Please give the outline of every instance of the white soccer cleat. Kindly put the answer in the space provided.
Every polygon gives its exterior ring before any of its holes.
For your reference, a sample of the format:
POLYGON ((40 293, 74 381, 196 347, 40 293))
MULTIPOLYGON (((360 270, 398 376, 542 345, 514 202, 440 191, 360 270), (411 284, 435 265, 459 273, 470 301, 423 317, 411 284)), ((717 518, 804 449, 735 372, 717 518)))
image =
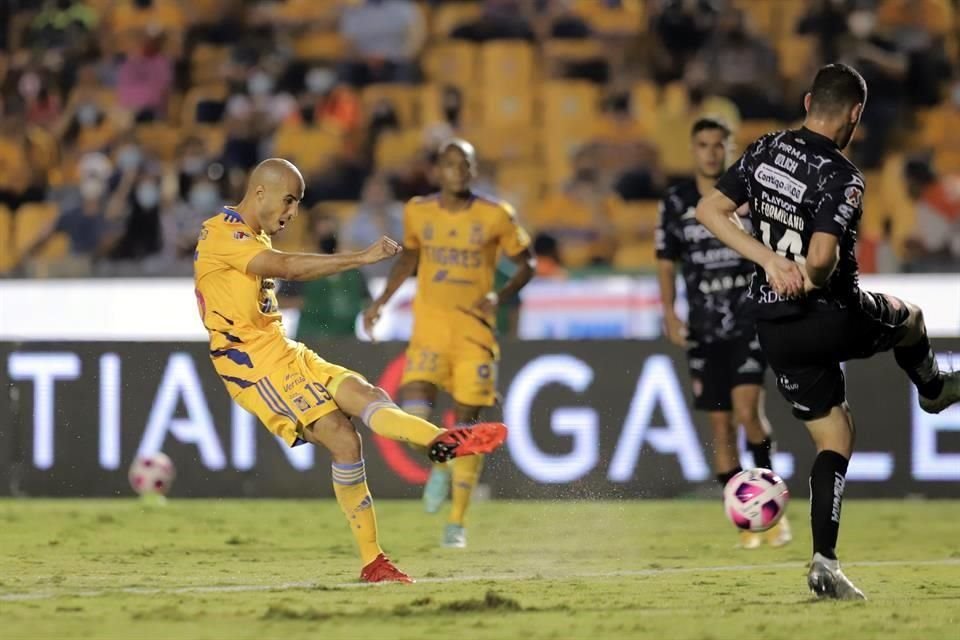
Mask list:
POLYGON ((776 548, 784 546, 790 543, 793 538, 791 528, 785 514, 776 525, 763 534, 765 540, 769 546, 776 548))
POLYGON ((465 548, 467 545, 466 532, 465 527, 454 524, 448 524, 445 529, 442 546, 446 548, 465 548))
POLYGON ((943 386, 940 393, 936 398, 930 399, 920 396, 919 403, 921 409, 930 414, 937 414, 955 403, 960 402, 960 370, 943 374, 943 386))
POLYGON ((808 575, 808 585, 812 593, 819 598, 827 598, 841 600, 867 600, 866 596, 841 571, 838 560, 826 558, 819 553, 815 553, 812 559, 808 575))

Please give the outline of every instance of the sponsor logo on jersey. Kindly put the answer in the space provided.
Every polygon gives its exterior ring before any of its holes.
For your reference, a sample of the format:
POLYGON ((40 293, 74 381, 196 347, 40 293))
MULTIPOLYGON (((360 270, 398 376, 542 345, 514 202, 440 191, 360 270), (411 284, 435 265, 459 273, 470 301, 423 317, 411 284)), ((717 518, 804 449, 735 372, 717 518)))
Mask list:
POLYGON ((236 240, 243 240, 251 238, 251 235, 246 232, 242 231, 235 231, 233 234, 233 238, 236 240))
POLYGON ((754 179, 767 188, 777 192, 785 196, 794 202, 801 203, 807 188, 805 184, 782 171, 765 163, 761 163, 756 169, 754 173, 754 179))
POLYGON ((858 186, 848 186, 844 192, 844 199, 848 205, 854 208, 859 208, 862 202, 863 192, 858 186))
MULTIPOLYGON (((779 140, 777 144, 777 149, 787 153, 794 157, 795 159, 805 163, 807 162, 807 158, 806 154, 792 146, 779 140)), ((797 141, 803 143, 802 139, 797 141)))
POLYGON ((799 165, 797 161, 787 157, 782 154, 777 154, 774 161, 775 165, 784 169, 793 174, 797 169, 799 165))
POLYGON ((471 229, 469 240, 471 244, 479 245, 483 245, 483 225, 480 223, 474 223, 471 229))

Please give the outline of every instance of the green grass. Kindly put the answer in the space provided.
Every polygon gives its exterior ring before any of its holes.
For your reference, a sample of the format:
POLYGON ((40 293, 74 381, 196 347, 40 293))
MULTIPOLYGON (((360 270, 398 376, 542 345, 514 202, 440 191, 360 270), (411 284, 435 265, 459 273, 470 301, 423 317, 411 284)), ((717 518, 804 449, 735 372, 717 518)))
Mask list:
POLYGON ((172 501, 163 508, 119 500, 0 500, 0 638, 28 638, 323 639, 336 638, 589 638, 724 639, 865 638, 956 639, 960 615, 960 502, 845 502, 840 548, 848 573, 870 598, 868 603, 815 602, 806 591, 804 564, 810 548, 801 499, 793 503, 795 542, 783 550, 735 551, 735 538, 714 502, 486 502, 475 506, 467 551, 437 548, 444 519, 423 514, 418 503, 381 501, 378 508, 383 545, 400 566, 423 581, 415 585, 359 586, 353 545, 336 504, 328 501, 172 501))

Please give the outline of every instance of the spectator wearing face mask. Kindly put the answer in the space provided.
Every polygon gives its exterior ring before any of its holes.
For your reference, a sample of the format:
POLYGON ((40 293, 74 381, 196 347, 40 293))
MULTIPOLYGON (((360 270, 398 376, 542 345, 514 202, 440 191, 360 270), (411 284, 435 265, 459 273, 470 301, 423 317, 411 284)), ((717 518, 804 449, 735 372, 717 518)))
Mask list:
MULTIPOLYGON (((297 284, 297 288, 290 288, 287 300, 288 306, 299 306, 301 310, 296 339, 308 344, 332 338, 347 338, 355 336, 356 321, 370 299, 365 279, 358 270, 350 270, 320 279, 297 284)), ((338 250, 336 217, 320 216, 313 221, 312 235, 319 254, 332 254, 338 250)))
POLYGON ((110 252, 110 258, 117 260, 138 260, 157 253, 161 246, 160 212, 162 205, 161 175, 158 167, 142 155, 136 163, 130 162, 122 170, 120 181, 107 206, 107 218, 123 221, 123 230, 116 244, 110 252))
MULTIPOLYGON (((389 183, 384 175, 374 175, 368 179, 364 187, 362 199, 356 213, 351 217, 342 230, 341 234, 343 249, 350 251, 362 250, 384 235, 399 239, 403 234, 403 204, 396 199, 389 183)), ((365 267, 361 270, 367 278, 383 277, 388 274, 392 266, 388 261, 365 267)))
POLYGON ((348 43, 351 59, 340 68, 341 78, 359 87, 374 82, 411 82, 416 80, 418 75, 416 60, 425 42, 426 30, 422 13, 415 3, 409 0, 368 0, 346 6, 341 17, 339 32, 348 43))
POLYGON ((185 199, 176 198, 162 209, 161 217, 163 258, 167 264, 187 261, 187 265, 192 265, 192 259, 203 222, 217 212, 224 202, 217 184, 202 173, 193 179, 185 199))

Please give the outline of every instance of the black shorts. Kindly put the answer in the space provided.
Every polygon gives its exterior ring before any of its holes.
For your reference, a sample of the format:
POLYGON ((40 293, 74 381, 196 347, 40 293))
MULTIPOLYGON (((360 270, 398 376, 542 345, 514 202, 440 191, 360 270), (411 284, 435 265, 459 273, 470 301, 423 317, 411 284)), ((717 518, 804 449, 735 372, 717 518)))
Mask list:
POLYGON ((730 340, 698 344, 688 351, 688 359, 695 409, 707 411, 730 411, 732 407, 731 393, 733 388, 742 385, 762 385, 767 364, 756 336, 745 336, 730 340))
POLYGON ((832 308, 815 311, 799 316, 777 320, 758 320, 757 331, 763 350, 776 376, 780 393, 793 405, 793 414, 799 419, 807 421, 823 417, 833 408, 845 403, 845 385, 840 363, 853 359, 863 359, 891 349, 897 344, 908 329, 909 308, 900 300, 891 296, 860 291, 858 300, 844 308, 832 308))

